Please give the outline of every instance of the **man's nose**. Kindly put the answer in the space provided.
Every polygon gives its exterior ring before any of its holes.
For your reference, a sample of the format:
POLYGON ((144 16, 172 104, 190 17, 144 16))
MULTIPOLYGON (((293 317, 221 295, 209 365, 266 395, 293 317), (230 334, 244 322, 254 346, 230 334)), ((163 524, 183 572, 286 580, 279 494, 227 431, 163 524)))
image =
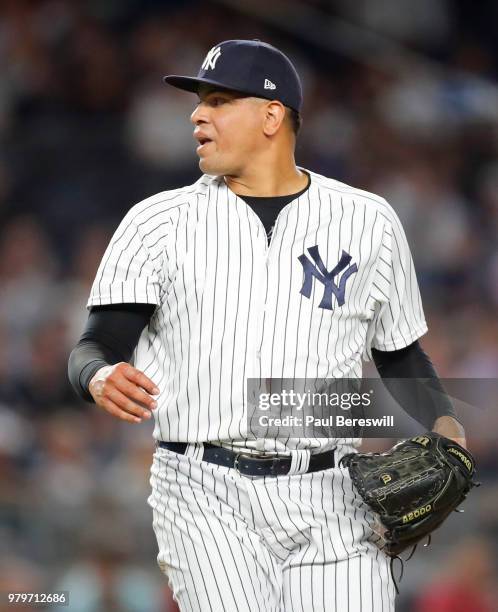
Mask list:
POLYGON ((200 102, 196 107, 192 113, 190 119, 193 124, 196 125, 207 122, 209 118, 208 117, 208 113, 206 105, 204 103, 200 102))

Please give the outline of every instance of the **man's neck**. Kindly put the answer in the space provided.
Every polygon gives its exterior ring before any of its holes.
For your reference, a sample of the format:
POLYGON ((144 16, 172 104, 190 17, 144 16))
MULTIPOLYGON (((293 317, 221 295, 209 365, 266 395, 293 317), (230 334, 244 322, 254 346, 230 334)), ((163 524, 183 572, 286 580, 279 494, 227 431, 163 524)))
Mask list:
POLYGON ((225 182, 231 191, 238 195, 243 196, 272 197, 288 195, 299 192, 307 186, 308 182, 308 175, 304 172, 299 170, 295 165, 280 171, 274 169, 260 172, 248 172, 243 175, 238 176, 224 175, 225 182))

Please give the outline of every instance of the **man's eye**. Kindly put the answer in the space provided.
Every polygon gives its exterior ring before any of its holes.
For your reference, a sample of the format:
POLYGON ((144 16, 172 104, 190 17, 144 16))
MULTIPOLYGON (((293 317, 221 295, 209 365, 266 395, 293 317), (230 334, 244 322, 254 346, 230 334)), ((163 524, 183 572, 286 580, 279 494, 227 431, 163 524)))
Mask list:
POLYGON ((203 103, 207 105, 212 107, 216 107, 221 105, 227 102, 228 100, 227 98, 220 96, 212 96, 214 97, 210 97, 203 100, 198 100, 195 105, 195 109, 196 108, 201 104, 203 103))

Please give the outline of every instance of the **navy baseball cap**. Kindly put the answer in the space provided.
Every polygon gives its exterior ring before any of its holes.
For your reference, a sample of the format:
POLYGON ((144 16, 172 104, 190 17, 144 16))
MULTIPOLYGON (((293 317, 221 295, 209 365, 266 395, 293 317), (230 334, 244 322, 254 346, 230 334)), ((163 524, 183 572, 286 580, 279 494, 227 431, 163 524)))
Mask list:
POLYGON ((300 79, 296 70, 291 62, 284 53, 271 45, 257 40, 228 40, 215 45, 207 54, 196 77, 172 75, 165 76, 163 80, 167 83, 180 89, 197 93, 200 85, 205 84, 216 86, 252 96, 273 100, 278 100, 288 107, 300 112, 302 104, 302 89, 300 79))

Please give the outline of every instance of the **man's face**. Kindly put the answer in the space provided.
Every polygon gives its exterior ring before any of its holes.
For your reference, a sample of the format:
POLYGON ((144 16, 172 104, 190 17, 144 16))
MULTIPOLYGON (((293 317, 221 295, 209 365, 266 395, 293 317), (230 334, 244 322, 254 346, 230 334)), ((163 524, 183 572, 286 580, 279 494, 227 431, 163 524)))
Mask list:
POLYGON ((191 116, 191 121, 195 125, 194 136, 199 142, 197 150, 200 159, 199 165, 202 172, 213 175, 229 175, 236 176, 241 174, 253 155, 263 146, 264 140, 263 127, 264 100, 252 97, 246 97, 239 93, 202 86, 198 93, 199 102, 191 116))

